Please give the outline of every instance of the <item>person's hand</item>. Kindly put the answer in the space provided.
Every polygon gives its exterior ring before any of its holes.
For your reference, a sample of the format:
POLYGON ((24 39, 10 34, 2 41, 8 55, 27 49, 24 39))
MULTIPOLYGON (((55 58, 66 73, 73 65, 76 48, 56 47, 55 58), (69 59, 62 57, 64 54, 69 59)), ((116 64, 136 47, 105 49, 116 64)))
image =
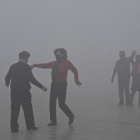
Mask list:
POLYGON ((5 83, 5 86, 8 87, 9 87, 9 85, 5 83))
POLYGON ((112 84, 114 80, 115 79, 111 79, 112 84))
POLYGON ((33 65, 30 65, 31 69, 35 68, 34 67, 34 63, 33 65))
POLYGON ((47 89, 44 85, 42 89, 45 93, 47 90, 47 89))
POLYGON ((82 84, 79 80, 75 80, 75 82, 80 88, 80 84, 81 86, 82 84))

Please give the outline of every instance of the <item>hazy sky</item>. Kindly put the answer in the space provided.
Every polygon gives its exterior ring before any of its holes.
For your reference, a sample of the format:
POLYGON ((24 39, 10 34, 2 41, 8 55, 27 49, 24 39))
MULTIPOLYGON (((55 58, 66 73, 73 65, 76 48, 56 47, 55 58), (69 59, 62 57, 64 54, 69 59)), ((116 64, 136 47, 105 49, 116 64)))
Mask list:
MULTIPOLYGON (((93 90, 98 91, 103 91, 107 92, 117 90, 117 77, 113 86, 110 82, 112 72, 115 62, 118 58, 118 53, 121 49, 126 51, 127 56, 131 55, 132 50, 136 50, 140 54, 140 20, 139 16, 140 12, 140 0, 10 0, 0 0, 0 49, 1 47, 0 56, 0 63, 1 67, 0 78, 0 88, 5 88, 4 83, 5 76, 11 64, 17 62, 19 52, 25 50, 29 51, 32 54, 28 64, 53 61, 55 58, 53 54, 54 49, 62 47, 68 51, 68 58, 77 68, 79 72, 79 77, 83 85, 80 89, 74 85, 73 74, 69 71, 68 83, 69 81, 69 89, 72 88, 77 92, 81 92, 84 94, 93 93, 93 90)), ((33 69, 33 73, 38 80, 49 88, 51 81, 50 70, 33 69)))

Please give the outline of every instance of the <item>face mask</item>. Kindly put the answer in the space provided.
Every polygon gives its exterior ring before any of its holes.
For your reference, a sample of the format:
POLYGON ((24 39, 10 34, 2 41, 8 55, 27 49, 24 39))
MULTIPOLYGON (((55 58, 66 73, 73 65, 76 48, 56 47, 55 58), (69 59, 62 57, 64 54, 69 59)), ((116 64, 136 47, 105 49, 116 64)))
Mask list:
POLYGON ((60 55, 56 55, 56 59, 57 61, 61 60, 61 56, 60 55))

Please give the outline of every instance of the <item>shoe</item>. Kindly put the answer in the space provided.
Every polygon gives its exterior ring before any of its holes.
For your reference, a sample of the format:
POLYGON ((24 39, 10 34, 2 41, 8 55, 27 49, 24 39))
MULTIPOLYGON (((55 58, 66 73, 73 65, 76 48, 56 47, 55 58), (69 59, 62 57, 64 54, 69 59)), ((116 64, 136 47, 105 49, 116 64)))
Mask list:
POLYGON ((69 125, 73 123, 74 121, 75 116, 73 115, 69 120, 69 125))
POLYGON ((37 130, 38 128, 39 127, 35 127, 31 128, 27 128, 27 130, 37 130))
POLYGON ((123 103, 119 103, 119 105, 123 105, 123 103))
POLYGON ((16 133, 20 131, 18 129, 14 129, 10 131, 13 133, 16 133))
POLYGON ((50 126, 56 126, 57 125, 57 121, 52 121, 47 125, 50 126))

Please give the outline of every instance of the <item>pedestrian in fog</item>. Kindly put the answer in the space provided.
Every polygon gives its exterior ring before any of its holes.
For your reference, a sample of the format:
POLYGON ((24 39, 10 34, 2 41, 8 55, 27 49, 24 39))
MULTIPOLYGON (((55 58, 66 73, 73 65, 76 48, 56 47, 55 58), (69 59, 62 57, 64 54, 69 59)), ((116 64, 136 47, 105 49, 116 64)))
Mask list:
POLYGON ((5 78, 5 83, 8 88, 9 85, 11 81, 11 132, 18 132, 19 125, 18 122, 18 118, 20 110, 20 105, 22 106, 24 113, 26 124, 27 129, 30 130, 35 130, 39 128, 35 126, 35 125, 33 112, 31 100, 31 96, 30 89, 31 89, 30 82, 39 88, 45 91, 47 91, 47 88, 45 87, 37 81, 34 77, 30 67, 27 63, 30 55, 27 51, 22 51, 24 52, 19 53, 19 62, 16 63, 11 66, 5 78))
POLYGON ((140 54, 138 54, 138 56, 137 54, 135 58, 136 60, 135 64, 131 73, 132 78, 133 77, 132 81, 132 85, 131 89, 132 91, 130 97, 130 103, 131 107, 133 104, 133 100, 134 96, 137 91, 139 92, 139 107, 140 105, 140 54))
POLYGON ((119 105, 123 105, 124 103, 124 97, 123 93, 125 90, 125 97, 126 105, 129 105, 130 103, 130 94, 129 90, 130 76, 130 63, 134 64, 134 63, 133 59, 136 53, 136 51, 133 51, 130 57, 125 57, 125 53, 124 51, 120 51, 119 54, 120 59, 117 61, 116 62, 112 76, 111 82, 113 83, 114 79, 114 78, 117 72, 118 78, 118 82, 119 94, 119 98, 120 100, 119 105))
POLYGON ((75 78, 75 82, 79 87, 81 84, 81 83, 78 79, 78 72, 75 66, 68 60, 67 59, 67 52, 66 50, 62 48, 59 48, 54 51, 55 58, 56 56, 56 61, 51 62, 49 63, 35 64, 30 67, 34 68, 32 67, 45 68, 51 68, 52 70, 52 74, 51 72, 52 78, 51 88, 50 97, 50 118, 51 122, 47 125, 50 126, 52 126, 57 125, 56 112, 56 101, 58 97, 59 105, 59 106, 64 113, 66 114, 69 119, 69 124, 72 124, 74 120, 75 116, 74 115, 67 105, 65 103, 66 98, 67 84, 67 75, 69 68, 74 74, 75 78))

